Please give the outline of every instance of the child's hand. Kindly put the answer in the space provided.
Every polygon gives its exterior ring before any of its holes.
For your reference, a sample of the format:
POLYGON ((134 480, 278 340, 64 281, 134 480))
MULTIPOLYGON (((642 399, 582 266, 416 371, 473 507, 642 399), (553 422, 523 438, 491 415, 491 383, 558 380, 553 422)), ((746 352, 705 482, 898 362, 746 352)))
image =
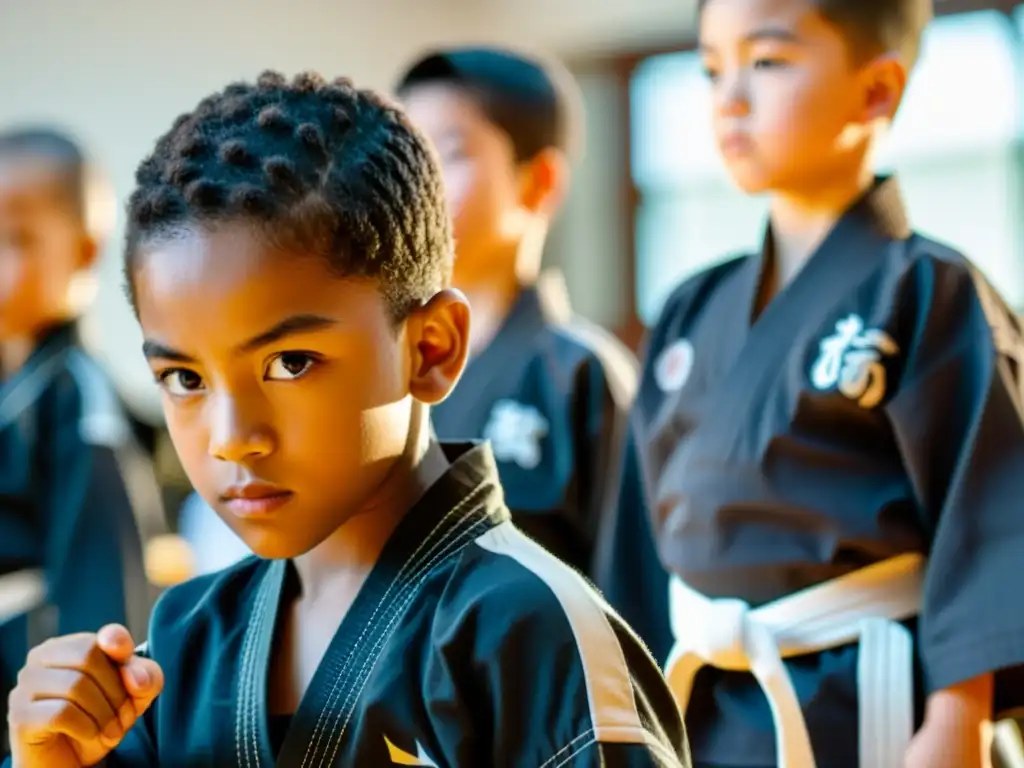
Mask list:
POLYGON ((984 675, 951 688, 939 691, 928 697, 923 725, 913 738, 904 759, 904 768, 990 768, 991 730, 989 726, 993 688, 992 675, 984 675))
POLYGON ((96 634, 79 634, 52 639, 32 650, 9 698, 9 719, 13 768, 82 768, 95 765, 119 744, 136 720, 146 711, 163 687, 163 672, 155 662, 134 655, 134 644, 128 630, 118 625, 108 625, 96 634))

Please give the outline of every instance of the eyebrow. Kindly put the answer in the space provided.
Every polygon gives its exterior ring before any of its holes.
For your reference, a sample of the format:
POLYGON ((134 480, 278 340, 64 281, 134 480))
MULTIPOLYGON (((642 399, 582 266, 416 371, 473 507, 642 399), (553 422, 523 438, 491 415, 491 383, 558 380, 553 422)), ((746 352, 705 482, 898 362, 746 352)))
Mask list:
MULTIPOLYGON (((764 27, 766 28, 757 29, 744 36, 742 42, 745 45, 766 41, 771 42, 779 42, 793 44, 802 42, 802 40, 797 34, 790 30, 780 27, 764 27)), ((713 47, 703 43, 698 46, 698 52, 703 53, 709 53, 714 51, 713 47)))
MULTIPOLYGON (((326 317, 312 314, 299 314, 285 319, 238 346, 238 351, 244 353, 253 351, 296 334, 320 330, 336 325, 336 321, 326 317)), ((146 339, 142 347, 144 356, 148 359, 160 359, 183 363, 193 363, 197 361, 191 356, 154 340, 146 339)))

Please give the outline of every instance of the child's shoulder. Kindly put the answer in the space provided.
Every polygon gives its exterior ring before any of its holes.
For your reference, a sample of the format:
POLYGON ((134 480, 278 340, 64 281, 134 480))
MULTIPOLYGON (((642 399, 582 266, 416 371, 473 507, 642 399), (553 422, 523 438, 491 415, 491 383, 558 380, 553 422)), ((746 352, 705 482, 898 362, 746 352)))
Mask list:
POLYGON ((607 330, 584 318, 575 315, 564 322, 548 325, 543 332, 542 341, 537 347, 547 365, 556 369, 555 379, 565 381, 572 381, 579 370, 587 369, 605 383, 616 401, 627 403, 633 397, 639 372, 637 360, 633 354, 620 340, 607 330), (560 374, 557 369, 564 369, 560 374))
POLYGON ((904 289, 899 299, 906 305, 917 308, 918 315, 929 309, 931 315, 964 320, 980 312, 994 329, 1009 325, 1019 333, 1021 324, 1019 316, 968 255, 949 245, 915 232, 903 254, 904 278, 901 282, 904 289))
POLYGON ((711 297, 745 264, 754 256, 750 254, 733 254, 694 273, 677 285, 664 301, 657 319, 648 336, 645 351, 645 359, 648 363, 663 347, 677 338, 684 328, 689 327, 704 310, 711 297))
POLYGON ((621 653, 613 627, 614 615, 595 589, 577 572, 552 555, 509 522, 493 527, 476 539, 464 552, 457 569, 450 578, 445 598, 439 606, 440 620, 435 624, 453 639, 469 634, 478 660, 493 652, 498 658, 509 649, 510 644, 529 657, 536 641, 541 642, 536 652, 569 651, 583 657, 586 639, 607 652, 621 653))
POLYGON ((53 363, 60 363, 59 368, 52 380, 52 391, 55 399, 51 401, 61 423, 75 430, 84 444, 117 448, 132 440, 132 429, 125 406, 111 377, 99 362, 79 346, 73 345, 62 349, 59 357, 53 357, 53 363))
POLYGON ((701 303, 715 291, 729 276, 755 256, 749 253, 738 254, 734 253, 695 272, 678 284, 671 292, 663 305, 658 325, 671 320, 678 315, 701 303))

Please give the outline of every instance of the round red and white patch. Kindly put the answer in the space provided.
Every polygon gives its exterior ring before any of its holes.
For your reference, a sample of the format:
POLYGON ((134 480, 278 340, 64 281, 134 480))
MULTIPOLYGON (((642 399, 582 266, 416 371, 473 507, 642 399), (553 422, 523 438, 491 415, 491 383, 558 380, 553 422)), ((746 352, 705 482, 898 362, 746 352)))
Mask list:
POLYGON ((655 380, 660 389, 667 393, 679 391, 684 387, 689 378, 692 371, 694 360, 694 349, 691 343, 685 339, 680 339, 673 343, 662 351, 655 364, 654 371, 655 380))

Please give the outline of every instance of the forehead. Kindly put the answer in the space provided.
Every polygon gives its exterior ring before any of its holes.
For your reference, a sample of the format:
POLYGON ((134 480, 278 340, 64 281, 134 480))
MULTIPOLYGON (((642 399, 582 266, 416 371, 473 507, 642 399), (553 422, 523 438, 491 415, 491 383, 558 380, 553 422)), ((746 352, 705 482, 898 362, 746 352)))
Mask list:
POLYGON ((339 321, 358 331, 388 319, 386 304, 376 281, 361 279, 342 279, 330 272, 322 258, 276 250, 254 231, 241 225, 225 225, 212 230, 190 230, 140 251, 135 261, 132 277, 140 321, 146 334, 180 349, 195 349, 205 345, 234 345, 296 314, 315 314, 339 321))
POLYGON ((0 157, 0 211, 9 216, 18 215, 27 216, 71 212, 63 199, 62 176, 59 167, 53 163, 40 158, 16 157, 0 157))
POLYGON ((428 83, 413 86, 403 93, 403 104, 411 119, 423 130, 432 136, 447 130, 457 129, 465 131, 482 130, 493 127, 476 100, 470 94, 466 89, 450 83, 428 83))
POLYGON ((765 32, 786 32, 801 36, 809 36, 820 30, 824 22, 814 0, 707 0, 702 7, 700 21, 700 36, 702 47, 714 46, 715 42, 743 38, 765 32))

